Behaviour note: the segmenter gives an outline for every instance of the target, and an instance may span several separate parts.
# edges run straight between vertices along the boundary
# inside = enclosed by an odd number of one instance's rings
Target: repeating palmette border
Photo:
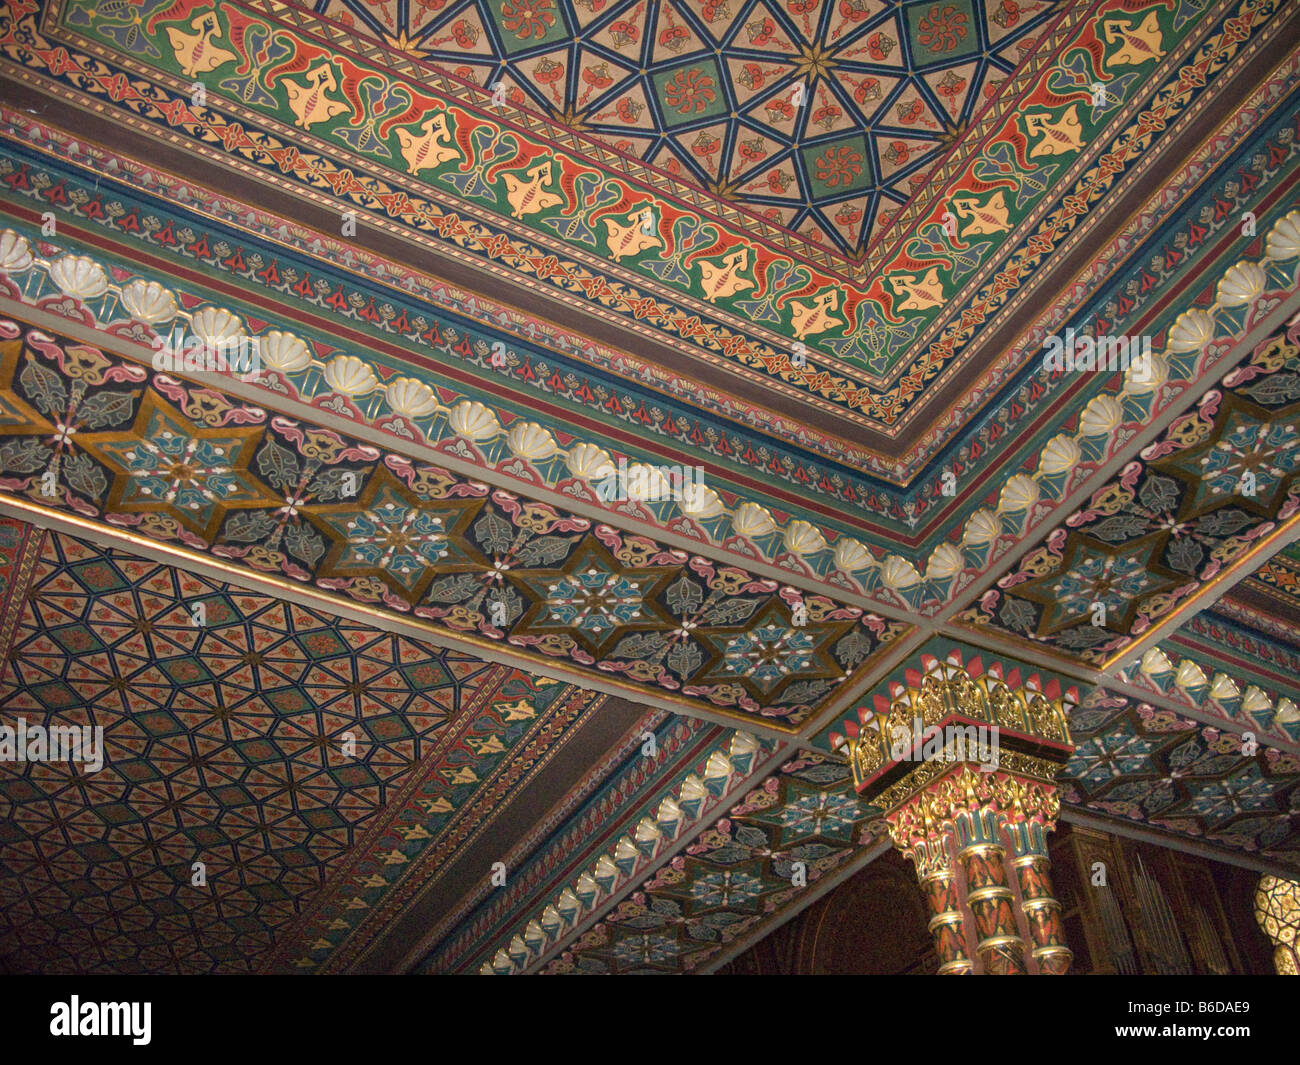
[[[479,970],[484,975],[522,973],[533,968],[625,888],[646,877],[667,849],[698,825],[710,822],[723,799],[748,786],[758,769],[766,764],[772,749],[746,732],[735,732],[726,749],[716,748],[697,771],[689,774],[627,833],[575,880],[551,896],[509,941],[498,948]]]
[[[1257,683],[1236,678],[1221,669],[1206,668],[1194,658],[1165,643],[1147,649],[1140,659],[1119,670],[1118,677],[1137,687],[1153,691],[1267,738],[1279,739],[1293,743],[1300,742],[1300,709],[1291,698],[1263,688]]]
[[[1300,211],[1292,211],[1273,223],[1262,241],[1263,255],[1235,262],[1216,282],[1214,302],[1179,314],[1145,372],[1126,373],[1120,386],[1095,395],[1074,426],[1046,441],[1034,468],[1010,475],[994,503],[973,511],[954,536],[934,547],[921,569],[908,558],[844,535],[830,537],[816,524],[699,483],[675,499],[613,501],[605,509],[787,570],[839,590],[861,594],[894,607],[932,617],[1055,512],[1055,507],[1191,386],[1209,373],[1237,340],[1294,292],[1300,280]],[[604,506],[596,487],[616,471],[619,456],[597,443],[571,438],[564,444],[546,427],[516,418],[506,427],[500,414],[477,400],[453,397],[409,376],[383,381],[367,358],[351,353],[318,354],[312,342],[288,331],[269,327],[255,336],[266,379],[323,409],[366,422],[396,439],[414,439],[534,485],[553,487],[591,506]],[[72,300],[62,312],[147,344],[166,336],[179,320],[202,339],[228,343],[249,336],[248,325],[234,312],[211,304],[186,311],[173,288],[142,276],[118,285],[94,257],[68,252],[40,257],[23,233],[0,230],[0,292],[45,309]],[[656,470],[635,460],[627,469],[652,484]]]
[[[491,94],[454,85],[444,77],[421,78],[439,94],[430,98],[402,74],[335,53],[350,75],[342,81],[347,105],[297,81],[286,103],[284,70],[257,91],[246,108],[228,87],[220,104],[238,118],[189,98],[194,68],[169,41],[157,13],[142,31],[157,62],[146,71],[138,56],[124,55],[112,25],[118,13],[76,1],[29,7],[0,40],[0,49],[30,77],[49,76],[47,54],[64,57],[57,78],[75,74],[76,91],[101,95],[150,124],[188,138],[206,155],[232,157],[278,184],[300,186],[366,210],[375,224],[416,233],[536,277],[557,299],[574,303],[570,293],[590,287],[627,319],[660,300],[641,294],[663,278],[663,257],[682,240],[680,223],[744,242],[761,267],[776,336],[808,337],[832,353],[821,365],[794,368],[786,354],[738,330],[760,312],[740,306],[726,314],[710,301],[657,308],[646,321],[664,334],[677,334],[710,361],[727,363],[819,402],[892,425],[942,368],[981,331],[980,324],[1006,304],[1028,274],[1109,195],[1118,175],[1140,162],[1196,100],[1199,88],[1233,68],[1269,31],[1275,6],[1266,0],[1247,0],[1205,27],[1153,5],[1142,16],[1110,4],[1117,17],[1084,27],[1078,43],[1092,47],[1096,72],[1120,96],[1120,70],[1146,69],[1151,80],[1132,79],[1142,99],[1125,100],[1123,121],[1101,120],[1082,86],[1063,104],[1051,87],[1053,78],[1073,76],[1060,62],[1040,71],[1028,106],[1012,111],[995,135],[1002,156],[1048,155],[1069,175],[1070,193],[1047,201],[1048,182],[1037,158],[1013,179],[1039,223],[1033,236],[1007,221],[988,247],[1015,248],[996,279],[991,259],[965,290],[978,290],[971,311],[948,323],[887,395],[857,383],[858,369],[876,356],[881,323],[898,321],[887,349],[899,358],[925,323],[934,324],[957,286],[936,277],[949,258],[927,255],[920,274],[905,252],[896,253],[870,286],[856,285],[841,306],[835,278],[779,255],[709,219],[615,178],[563,148],[536,142],[509,130],[518,158],[486,146],[506,139],[507,131],[487,116]],[[485,224],[506,214],[500,191],[480,174],[483,152],[498,172],[521,166],[540,151],[583,170],[617,205],[582,207],[605,224],[607,250],[561,262],[525,238],[541,231],[534,219],[516,236]],[[384,138],[399,124],[422,145],[416,179],[359,149],[349,152],[329,137],[339,113],[355,104],[351,127],[371,123]],[[301,33],[321,34],[344,53],[356,44],[343,29],[293,8],[277,8],[260,30],[309,65],[323,53]],[[371,114],[355,90],[366,77],[378,78],[409,99],[408,120]],[[950,195],[981,189],[977,163],[991,164],[993,147],[953,176]],[[427,197],[431,187],[450,196],[445,184],[459,188],[454,214]],[[297,126],[293,143],[258,126],[267,119]],[[641,234],[636,218],[653,202],[656,234]],[[445,120],[442,131],[414,125],[422,110]],[[208,51],[205,58],[236,64],[235,53]],[[942,203],[925,225],[941,229]],[[496,208],[468,203],[480,191]],[[218,7],[213,32],[232,16]],[[84,51],[116,59],[116,68]]]

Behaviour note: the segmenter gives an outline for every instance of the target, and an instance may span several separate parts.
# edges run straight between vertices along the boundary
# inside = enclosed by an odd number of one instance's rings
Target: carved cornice
[[[1031,776],[1050,781],[1072,752],[1067,716],[1080,697],[1074,686],[1064,690],[1055,677],[1044,681],[1037,672],[1023,679],[1018,668],[1007,669],[997,661],[986,666],[978,655],[966,662],[960,649],[954,649],[942,660],[928,654],[921,656],[921,670],[907,670],[904,683],[891,684],[890,699],[877,694],[873,708],[865,706],[858,710],[858,720],[844,722],[845,734],[831,733],[831,744],[848,755],[857,790],[888,810],[957,762],[977,762],[969,748],[977,736],[996,743],[1002,763],[1012,758]],[[920,741],[927,735],[935,737],[923,746]]]

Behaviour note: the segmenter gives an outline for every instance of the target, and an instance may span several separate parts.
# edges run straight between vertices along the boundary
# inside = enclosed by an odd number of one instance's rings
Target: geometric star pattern
[[[856,607],[835,608],[825,596],[808,596],[805,623],[796,627],[779,582],[713,564],[545,504],[527,503],[424,462],[417,464],[322,428],[275,416],[210,388],[187,386],[85,345],[61,346],[28,329],[28,342],[0,342],[0,367],[10,370],[21,415],[0,429],[0,478],[41,504],[63,506],[135,531],[282,580],[313,582],[319,589],[473,638],[504,642],[529,654],[573,662],[693,701],[797,724],[903,628]],[[195,659],[188,682],[212,683]],[[750,621],[758,636],[737,634]]]
[[[740,0],[481,0],[468,4],[381,4],[366,0],[331,0],[323,12],[364,36],[374,37],[450,74],[495,89],[511,107],[533,111],[699,188],[714,192],[824,248],[852,256],[882,230],[919,188],[955,136],[999,91],[1053,13],[1044,0],[931,0],[919,3]]]
[[[1256,346],[1247,363],[1206,396],[1197,408],[1179,417],[1131,463],[1101,486],[1036,549],[961,616],[964,623],[993,626],[1093,662],[1105,661],[1300,510],[1299,453],[1300,341],[1294,328],[1282,326]]]
[[[117,552],[49,532],[21,615],[0,694],[3,724],[87,724],[103,728],[103,768],[93,775],[68,762],[0,764],[0,927],[0,955],[42,959],[47,971],[250,972],[329,878],[332,865],[357,848],[371,825],[415,776],[441,781],[443,818],[513,745],[528,722],[566,689],[557,683],[530,696],[531,683],[517,671]],[[489,724],[489,732],[468,735],[469,748],[450,744],[454,726],[471,718]],[[195,861],[205,864],[206,889],[192,884]]]
[[[847,788],[848,766],[820,754],[802,753],[789,760],[716,823],[544,969],[549,973],[676,973],[692,971],[770,919],[821,878],[838,869],[872,841],[869,822],[880,813]],[[796,863],[801,863],[807,886],[797,884]]]
[[[1174,713],[1099,687],[1072,713],[1070,724],[1077,749],[1059,779],[1063,802],[1149,827],[1238,850],[1295,866],[1300,862],[1300,758],[1268,746],[1251,746],[1238,734],[1200,724]]]

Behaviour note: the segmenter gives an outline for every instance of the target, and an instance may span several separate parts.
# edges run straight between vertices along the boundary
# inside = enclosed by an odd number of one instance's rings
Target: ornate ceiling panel
[[[0,867],[4,920],[0,954],[39,959],[42,972],[249,972],[309,950],[319,959],[347,938],[359,918],[416,867],[445,861],[463,835],[552,748],[562,745],[605,697],[320,613],[68,537],[5,521],[6,581],[30,581],[6,606],[5,626],[14,635],[0,698],[4,723],[93,725],[103,729],[104,769],[88,775],[69,763],[6,764],[0,782],[4,862]],[[209,891],[193,890],[194,862],[203,862]],[[194,624],[195,604],[206,606],[204,626]],[[310,937],[302,916],[310,909],[317,921]]]
[[[680,3],[481,0],[473,4],[426,4],[418,8],[351,2],[316,6],[326,17],[487,89],[502,84],[512,107],[532,110],[804,238],[851,258],[885,230],[898,210],[925,188],[928,172],[1003,87],[1052,21],[1048,3],[825,3],[758,0]]]
[[[1293,868],[1300,867],[1300,758],[1269,747],[1253,748],[1234,732],[1203,726],[1175,713],[1099,690],[1072,715],[1071,726],[1078,748],[1062,777],[1062,800],[1194,839],[1204,839],[1282,862]]]
[[[145,272],[172,285],[177,272],[189,278],[193,265],[254,287],[256,298],[244,312],[265,317],[267,297],[279,301],[286,328],[323,329],[374,365],[381,378],[393,355],[422,365],[426,349],[434,352],[443,371],[430,382],[510,411],[510,400],[479,388],[485,374],[496,393],[512,379],[525,391],[514,411],[554,402],[578,404],[562,420],[607,435],[621,423],[643,439],[619,437],[619,448],[635,455],[638,446],[657,439],[710,466],[711,480],[731,478],[744,497],[789,507],[788,491],[763,498],[778,483],[807,495],[805,507],[832,501],[838,510],[817,509],[819,520],[829,525],[862,517],[910,540],[919,520],[953,512],[945,482],[956,482],[963,502],[980,481],[971,474],[1016,440],[1027,419],[1071,378],[1036,372],[954,457],[904,497],[840,471],[820,467],[798,451],[771,449],[773,441],[733,421],[729,426],[702,416],[698,404],[711,404],[711,396],[656,368],[493,304],[393,262],[378,259],[330,234],[312,233],[244,202],[232,201],[9,112],[5,129],[13,160],[1,160],[5,180],[0,190],[20,204],[57,214],[62,232],[76,234],[81,225],[94,227],[91,243],[119,242],[126,258],[164,256],[164,274]],[[1154,198],[1120,243],[1105,250],[1103,262],[1128,247],[1135,269],[1100,291],[1097,324],[1134,333],[1145,309],[1175,297],[1178,282],[1205,258],[1212,238],[1236,232],[1244,211],[1265,212],[1275,185],[1293,178],[1295,108],[1277,107],[1284,83],[1272,82],[1258,97],[1278,108],[1273,118],[1249,108],[1227,120],[1222,139],[1206,145],[1200,162],[1220,161],[1213,183],[1184,203],[1201,169],[1189,163],[1175,187]],[[605,367],[634,366],[636,379],[663,382],[654,393],[625,378],[620,393],[564,354],[578,348]],[[1087,327],[1092,311],[1079,307],[1077,290],[1051,311],[1051,328]],[[1145,237],[1170,202],[1183,205],[1183,221],[1174,233]],[[191,284],[177,296],[182,308],[201,298]],[[817,428],[798,424],[797,439],[811,444]],[[1025,352],[1017,352],[1016,366],[1043,340],[1041,326]],[[1075,403],[1092,392],[1074,379]],[[469,375],[447,370],[448,362],[465,362]],[[750,406],[744,419],[757,425],[762,412]],[[495,356],[498,342],[505,343],[504,364]],[[389,358],[376,360],[367,348],[383,350]],[[208,297],[229,303],[228,291]],[[48,152],[75,164],[53,163]]]
[[[1196,88],[1239,73],[1280,27],[1269,4],[1218,5],[1212,13],[1188,4],[1129,12],[1116,3],[1072,9],[1037,46],[1016,89],[1003,91],[927,184],[931,194],[884,256],[848,289],[818,262],[773,248],[744,230],[745,213],[699,193],[688,197],[660,181],[621,173],[615,153],[524,110],[495,108],[490,93],[296,8],[180,3],[109,9],[71,1],[16,9],[0,46],[28,80],[53,78],[100,97],[129,124],[181,137],[200,155],[321,204],[324,196],[378,229],[492,271],[528,275],[528,287],[556,300],[595,305],[622,322],[641,322],[721,379],[759,380],[836,422],[889,434],[948,363],[972,357],[971,342],[1051,251],[1107,215],[1098,208],[1128,169],[1139,170],[1203,108]],[[803,75],[810,100],[833,75],[814,62]],[[943,12],[910,4],[898,23],[943,21]]]
[[[438,926],[413,957],[418,972],[517,972],[536,965],[538,959],[562,949],[618,899],[628,897],[648,872],[668,861],[680,864],[683,845],[716,822],[721,812],[747,793],[779,759],[774,745],[728,729],[692,737],[693,745],[671,773],[660,773],[654,788],[639,788],[640,778],[665,761],[657,754],[653,763],[644,750],[611,775],[602,790],[534,855],[510,890],[488,894],[468,917],[458,912]],[[438,942],[439,935],[463,917],[453,934]],[[421,957],[430,942],[438,944]]]
[[[484,963],[483,972],[610,973],[683,973],[714,970],[807,905],[884,846],[878,809],[862,801],[852,790],[849,766],[833,756],[801,751],[632,891],[605,902],[601,919],[583,929],[557,922],[553,936],[528,939],[522,918],[513,939],[505,932],[495,959]],[[1300,756],[1277,749],[1269,737],[1244,746],[1238,721],[1217,729],[1148,703],[1098,688],[1070,716],[1077,751],[1061,776],[1064,816],[1101,817],[1119,830],[1138,828],[1174,844],[1209,845],[1220,855],[1250,855],[1273,863],[1273,868],[1300,871]]]
[[[1066,815],[1278,875],[1300,869],[1300,551],[1300,7],[1263,0],[905,0],[242,0],[16,0],[0,16],[0,720],[103,727],[105,768],[0,761],[0,968],[52,972],[713,972],[881,852],[880,811],[857,796],[831,730],[872,724],[941,660],[1034,692],[1065,692],[1077,746],[1061,780]],[[1054,367],[1043,355],[1066,334],[1151,346],[1150,366]],[[193,341],[251,351],[260,365],[240,373],[171,357]]]
[[[871,840],[861,838],[875,810],[861,802],[846,783],[849,768],[817,754],[804,754],[788,762],[722,818],[548,965],[545,972],[603,974],[683,972],[694,970],[773,919],[820,880],[845,867]]]
[[[1300,753],[1300,712],[1291,696],[1293,689],[1289,681],[1279,683],[1266,661],[1241,658],[1231,653],[1206,653],[1196,640],[1186,640],[1181,631],[1166,644],[1149,649],[1134,666],[1117,671],[1114,677],[1133,690],[1145,689],[1149,694],[1165,696],[1169,703],[1191,712],[1199,719],[1215,725],[1226,725],[1245,736],[1294,753]],[[1263,658],[1268,652],[1257,642],[1252,647]]]
[[[1258,221],[1268,238],[1250,246],[1255,255],[1226,268],[1218,285],[1213,318],[1194,312],[1167,311],[1168,331],[1157,335],[1163,381],[1152,385],[1125,375],[1097,375],[1105,386],[1073,397],[1107,416],[1047,423],[1067,430],[1044,444],[1038,433],[1013,479],[1022,490],[987,493],[993,467],[970,478],[972,458],[986,454],[982,448],[965,453],[957,467],[964,477],[958,502],[966,516],[963,531],[952,527],[916,574],[907,560],[891,562],[887,548],[863,543],[834,528],[821,507],[807,512],[827,535],[802,536],[798,519],[774,507],[754,508],[753,496],[705,486],[686,507],[667,500],[648,504],[625,502],[604,508],[666,531],[724,546],[738,562],[757,557],[841,588],[857,588],[883,603],[934,611],[1052,513],[1049,505],[1123,450],[1141,425],[1167,410],[1219,362],[1234,357],[1232,345],[1294,286],[1297,216],[1284,200]],[[374,345],[375,338],[332,328],[329,341],[317,339],[268,351],[268,362],[278,366],[274,387],[279,396],[305,399],[322,411],[380,428],[393,443],[428,442],[447,454],[495,467],[523,488],[545,485],[599,506],[598,492],[564,483],[576,472],[603,470],[610,453],[584,445],[610,431],[599,423],[586,423],[582,434],[560,442],[523,424],[529,406],[498,407],[494,417],[469,405],[492,399],[473,383],[464,392],[431,373],[408,378],[400,356],[379,362],[335,347],[337,337]],[[191,262],[209,263],[301,294],[312,288],[317,306],[349,307],[359,322],[395,317],[449,355],[472,357],[486,368],[498,345],[428,321],[413,307],[398,313],[387,303],[375,309],[375,296],[346,290],[311,274],[228,241],[223,233],[196,232],[178,221],[160,228],[157,217],[96,196],[51,172],[9,163],[6,185],[30,202],[56,205],[72,216],[96,217],[109,228],[138,229],[141,217],[151,219],[152,249],[177,245],[180,232]],[[103,301],[77,289],[77,279],[50,277],[49,264],[61,257],[59,246],[37,241],[47,258],[32,261],[16,248],[5,269],[15,277],[11,292],[33,306],[58,309],[70,295],[82,308],[76,313],[120,338],[144,341],[190,323],[203,306],[202,291],[177,289],[161,310],[116,298],[122,290],[150,284],[149,275],[109,262],[110,285]],[[302,326],[318,330],[326,324],[318,316],[265,320],[262,307],[239,308],[263,344]],[[521,445],[528,451],[546,449],[545,462],[520,467],[511,449]],[[630,412],[636,397],[619,398],[598,385],[607,406]],[[1271,174],[1283,175],[1289,156],[1274,154],[1270,151],[1252,158],[1277,162]],[[1260,292],[1242,288],[1242,278],[1257,280],[1261,269],[1266,282]],[[451,413],[458,407],[477,412],[470,424]],[[1294,139],[1266,129],[1279,143],[1294,144]],[[997,436],[1013,440],[1009,419]],[[245,320],[227,324],[242,335]],[[793,481],[813,484],[802,470]],[[1266,169],[1256,187],[1268,187]],[[1208,201],[1199,212],[1218,211]],[[653,456],[631,452],[632,461]],[[1146,286],[1133,279],[1130,290]],[[1110,424],[1118,408],[1120,424]]]
[[[1291,615],[1288,622],[1251,609],[1240,602],[1236,592],[1249,586],[1249,578],[1212,608],[1191,618],[1167,642],[1173,652],[1192,657],[1207,668],[1213,665],[1229,666],[1235,676],[1254,680],[1263,690],[1300,703],[1300,641],[1296,637],[1295,627],[1296,615]]]
[[[678,705],[725,711],[795,726],[906,626],[784,586],[456,476],[445,468],[385,453],[326,429],[278,416],[224,394],[11,322],[0,323],[0,360],[7,390],[0,482],[10,492],[254,573],[331,592],[375,612],[405,615],[470,647],[498,641],[543,665],[549,657],[616,680],[626,690],[649,687]]]
[[[1105,663],[1185,601],[1292,521],[1300,507],[1295,495],[1300,464],[1296,418],[1300,411],[1300,325],[1273,334],[1258,344],[1250,358],[1148,447],[1059,527],[962,617],[965,623],[994,626],[1090,662]],[[1112,409],[1097,403],[1086,410],[1082,418],[1105,419]],[[1236,299],[1222,287],[1219,298]]]

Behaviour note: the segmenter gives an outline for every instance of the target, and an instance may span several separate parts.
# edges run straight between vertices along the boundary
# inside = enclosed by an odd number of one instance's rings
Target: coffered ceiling
[[[0,443],[0,716],[102,726],[106,768],[0,763],[0,963],[17,972],[702,972],[716,969],[882,852],[875,810],[857,799],[830,733],[892,691],[923,656],[960,655],[1075,689],[1075,754],[1061,781],[1068,815],[1284,876],[1297,869],[1300,419],[1300,59],[1295,8],[1256,0],[1155,3],[452,0],[414,3],[19,0],[0,14]],[[1147,342],[1151,371],[1055,369],[1043,355],[1066,332]],[[163,357],[191,336],[255,351],[258,373],[215,373]],[[639,466],[642,484],[692,471],[691,491],[611,493],[603,487]]]

